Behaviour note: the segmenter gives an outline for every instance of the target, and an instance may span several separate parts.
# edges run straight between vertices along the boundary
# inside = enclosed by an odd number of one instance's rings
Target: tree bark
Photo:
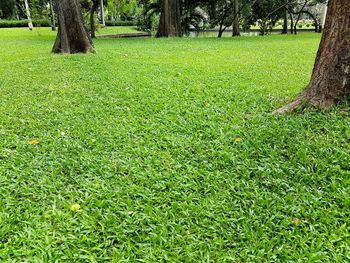
[[[85,28],[81,11],[81,8],[79,0],[57,0],[55,3],[58,16],[58,31],[55,43],[53,49],[53,53],[85,53],[94,52],[91,39],[87,32],[86,28]]]
[[[24,0],[25,4],[26,13],[28,21],[28,26],[29,30],[32,30],[33,29],[33,25],[30,11],[29,4],[28,5],[28,0]]]
[[[55,15],[53,5],[53,1],[51,0],[49,1],[50,5],[50,9],[51,21],[51,25],[52,31],[56,31]]]
[[[101,22],[104,27],[105,25],[105,21],[104,6],[104,1],[102,0],[100,0],[100,10]]]
[[[96,33],[95,18],[95,12],[97,11],[98,5],[98,1],[94,0],[96,1],[92,1],[92,3],[90,13],[90,30],[91,38],[95,38],[96,36],[95,31]]]
[[[283,16],[283,27],[282,34],[287,34],[288,32],[288,10],[286,5]]]
[[[327,13],[327,6],[325,3],[323,7],[322,6],[321,23],[320,21],[321,30],[318,32],[321,32],[323,27],[325,26],[325,24]]]
[[[234,0],[233,6],[234,8],[234,17],[232,27],[232,35],[233,37],[238,36],[240,36],[240,32],[239,17],[239,0]]]
[[[161,13],[158,31],[157,33],[157,37],[178,37],[182,35],[181,24],[181,0],[163,0],[161,6]]]
[[[350,95],[350,0],[331,0],[329,3],[326,21],[322,38],[315,63],[310,83],[294,102],[276,111],[276,113],[283,113],[294,110],[302,104],[307,103],[320,108],[326,108],[334,105],[340,102],[349,101]]]
[[[290,27],[290,33],[293,34],[294,32],[294,20],[292,12],[289,12],[290,18],[290,24],[291,22]]]

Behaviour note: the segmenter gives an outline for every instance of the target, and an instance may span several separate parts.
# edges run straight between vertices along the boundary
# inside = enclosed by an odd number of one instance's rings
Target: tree
[[[252,6],[252,10],[253,14],[252,18],[253,22],[257,22],[259,26],[261,35],[266,35],[270,33],[278,20],[283,16],[285,9],[286,4],[288,4],[288,1],[284,0],[276,0],[272,1],[270,0],[260,0],[255,2]]]
[[[325,3],[322,7],[321,14],[321,27],[323,28],[325,24],[325,22],[327,11],[327,6]]]
[[[1,0],[0,3],[0,18],[6,18],[4,19],[12,18],[15,16],[16,2],[15,0]]]
[[[86,28],[85,28],[81,11],[81,8],[79,0],[56,0],[55,5],[58,16],[58,31],[55,43],[53,49],[53,53],[88,53],[94,51],[91,39],[87,32]]]
[[[55,15],[53,7],[53,0],[50,0],[49,2],[50,6],[50,10],[51,24],[52,31],[56,31]]]
[[[90,28],[91,38],[95,38],[96,36],[96,32],[95,17],[95,13],[97,10],[99,6],[100,0],[91,0],[90,18]]]
[[[284,7],[283,14],[283,25],[282,34],[287,34],[288,32],[288,0],[286,0],[286,6]]]
[[[33,29],[33,25],[31,17],[30,9],[29,7],[28,0],[24,0],[25,4],[26,14],[27,14],[28,24],[29,30],[32,30]]]
[[[157,37],[177,37],[182,35],[181,24],[181,0],[162,0],[161,7],[161,12],[158,31],[157,33]]]
[[[304,103],[307,103],[320,108],[327,108],[339,102],[349,101],[350,93],[350,47],[349,43],[350,35],[350,0],[330,0],[329,2],[325,26],[319,49],[317,55],[310,83],[304,91],[299,96],[295,101],[276,111],[275,113],[283,113],[291,111],[295,109]]]
[[[239,11],[240,13],[239,6],[239,0],[233,0],[233,17],[232,32],[232,36],[240,36],[240,32],[239,17]]]
[[[100,0],[100,13],[101,19],[101,23],[104,27],[106,25],[105,22],[104,6],[104,1],[102,0]]]

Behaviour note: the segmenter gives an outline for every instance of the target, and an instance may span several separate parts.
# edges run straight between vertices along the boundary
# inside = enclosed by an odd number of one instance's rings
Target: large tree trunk
[[[29,4],[28,5],[28,0],[24,0],[25,4],[26,13],[28,21],[28,26],[29,30],[32,30],[33,29],[33,25],[30,11]]]
[[[284,113],[292,110],[304,103],[308,103],[319,108],[326,108],[349,99],[350,93],[350,0],[331,0],[329,3],[324,32],[320,45],[310,83],[303,93],[301,93],[297,100],[286,106],[276,111],[276,113]]]
[[[232,32],[232,36],[240,36],[240,32],[239,17],[239,0],[234,0],[234,4],[233,2],[234,8],[234,18],[232,26],[233,27]]]
[[[157,33],[157,37],[177,37],[182,35],[181,24],[181,0],[162,0],[161,13],[158,31]]]
[[[91,39],[86,30],[84,24],[79,0],[56,0],[56,6],[58,17],[58,32],[56,40],[53,49],[53,53],[88,53],[94,51]]]

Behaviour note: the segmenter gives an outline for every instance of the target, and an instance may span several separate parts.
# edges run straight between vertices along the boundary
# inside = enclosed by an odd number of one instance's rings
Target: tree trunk
[[[290,11],[290,21],[291,19],[290,30],[291,34],[295,33],[294,32],[294,20],[293,15]]]
[[[240,36],[240,32],[239,17],[239,0],[234,0],[234,18],[232,26],[232,36],[234,37],[236,36]]]
[[[287,34],[288,32],[288,13],[287,6],[286,6],[284,11],[283,18],[283,27],[282,34]]]
[[[228,26],[223,26],[223,24],[220,24],[220,27],[218,33],[218,38],[222,38],[223,34],[225,31],[227,27]]]
[[[163,0],[162,2],[160,19],[159,26],[157,34],[157,37],[177,37],[182,35],[181,24],[181,0]]]
[[[104,6],[104,1],[102,0],[100,2],[100,10],[101,22],[104,27],[105,25],[105,21]]]
[[[305,102],[320,108],[327,108],[339,102],[343,102],[349,100],[350,92],[350,9],[350,0],[330,0],[329,4],[324,31],[318,52],[312,75],[311,80],[308,86],[294,102],[276,111],[276,113],[284,113],[295,109]]]
[[[85,53],[94,52],[91,39],[86,30],[84,24],[79,0],[56,0],[56,9],[58,16],[58,31],[55,43],[53,49],[53,53]]]
[[[327,6],[325,3],[323,7],[322,6],[322,11],[320,12],[322,12],[321,16],[320,29],[318,32],[322,32],[322,28],[326,25],[325,24],[327,13]]]
[[[24,0],[25,4],[26,13],[28,21],[28,26],[30,31],[31,30],[33,29],[33,25],[31,15],[29,6],[28,1],[29,0]]]
[[[55,15],[53,7],[53,1],[51,0],[49,1],[50,5],[50,9],[51,21],[51,25],[52,31],[56,31]]]
[[[96,1],[92,1],[92,3],[90,13],[90,30],[91,38],[95,38],[96,36],[95,31],[96,33],[95,18],[95,13],[97,10],[98,6],[98,2]]]

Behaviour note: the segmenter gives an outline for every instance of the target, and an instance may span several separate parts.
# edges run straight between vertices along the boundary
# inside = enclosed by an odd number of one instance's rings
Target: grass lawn
[[[309,33],[292,36],[275,35],[266,37],[175,39],[99,39],[95,41],[96,55],[54,55],[50,53],[55,35],[48,29],[30,32],[25,29],[0,29],[0,262],[226,262],[230,263],[265,262],[350,262],[350,116],[347,106],[320,113],[314,110],[276,117],[270,113],[294,97],[308,82],[320,38],[319,34]]]
[[[96,35],[112,34],[116,34],[133,33],[137,33],[141,32],[137,30],[137,27],[133,26],[116,26],[112,27],[108,27],[100,28],[100,29],[96,31]]]

